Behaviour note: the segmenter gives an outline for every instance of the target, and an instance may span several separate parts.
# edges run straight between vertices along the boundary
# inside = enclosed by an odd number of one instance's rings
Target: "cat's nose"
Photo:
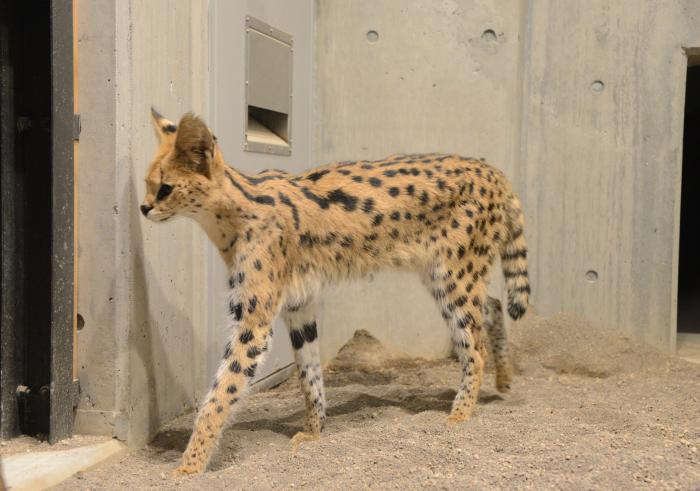
[[[147,216],[149,212],[153,209],[153,206],[143,205],[141,205],[140,208],[141,211],[144,216]]]

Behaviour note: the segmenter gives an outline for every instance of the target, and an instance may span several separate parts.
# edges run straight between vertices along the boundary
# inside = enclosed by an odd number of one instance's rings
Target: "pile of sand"
[[[570,314],[560,314],[547,318],[540,317],[534,314],[529,314],[511,327],[510,335],[511,352],[516,370],[522,372],[537,366],[552,370],[559,374],[573,374],[601,378],[606,378],[612,375],[629,373],[666,368],[673,360],[658,350],[647,345],[618,330],[595,327],[581,317]]]
[[[647,370],[667,369],[674,359],[618,330],[595,327],[581,317],[570,314],[561,314],[546,318],[530,313],[511,326],[509,339],[511,356],[517,374],[543,367],[559,374],[571,374],[599,378],[606,378],[616,374],[637,373]],[[391,351],[369,332],[363,329],[355,332],[354,336],[341,348],[336,357],[329,362],[327,371],[337,374],[347,374],[351,379],[353,373],[386,373],[398,368],[419,366],[430,362]],[[487,372],[492,370],[491,360],[487,360]]]
[[[367,330],[361,329],[356,331],[351,339],[341,348],[336,356],[331,360],[326,368],[331,372],[356,371],[368,373],[383,370],[410,362],[415,364],[420,359],[413,359],[404,354],[389,350]]]

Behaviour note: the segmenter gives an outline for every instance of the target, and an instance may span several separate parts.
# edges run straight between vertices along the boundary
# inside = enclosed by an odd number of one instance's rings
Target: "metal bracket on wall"
[[[73,140],[75,141],[79,141],[81,130],[81,119],[80,114],[73,114]]]

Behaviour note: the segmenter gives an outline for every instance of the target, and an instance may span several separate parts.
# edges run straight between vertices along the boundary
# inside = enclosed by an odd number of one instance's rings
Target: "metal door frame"
[[[18,388],[23,385],[34,366],[32,356],[50,356],[49,373],[40,376],[48,382],[48,438],[51,443],[72,435],[77,392],[73,377],[74,303],[74,155],[75,120],[73,112],[73,0],[51,0],[41,6],[49,16],[49,35],[51,91],[50,134],[51,209],[50,214],[50,271],[46,273],[50,280],[50,324],[42,334],[50,337],[50,353],[33,353],[22,315],[31,306],[24,292],[22,242],[26,231],[22,228],[32,217],[17,218],[17,212],[31,196],[30,190],[22,191],[21,185],[26,178],[16,167],[16,141],[19,131],[15,103],[20,87],[15,86],[14,79],[20,68],[13,56],[18,33],[13,25],[15,0],[0,2],[0,87],[0,178],[2,226],[2,286],[0,343],[0,438],[8,438],[19,434]],[[40,387],[28,387],[29,393],[38,394]]]

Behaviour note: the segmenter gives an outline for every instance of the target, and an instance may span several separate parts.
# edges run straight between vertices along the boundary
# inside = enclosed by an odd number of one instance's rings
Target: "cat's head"
[[[199,118],[190,113],[185,114],[177,125],[165,118],[153,108],[151,114],[159,144],[146,176],[146,195],[140,207],[141,213],[152,221],[161,222],[177,215],[188,216],[195,218],[210,209],[218,188],[222,159],[217,147],[216,139],[205,123]]]

